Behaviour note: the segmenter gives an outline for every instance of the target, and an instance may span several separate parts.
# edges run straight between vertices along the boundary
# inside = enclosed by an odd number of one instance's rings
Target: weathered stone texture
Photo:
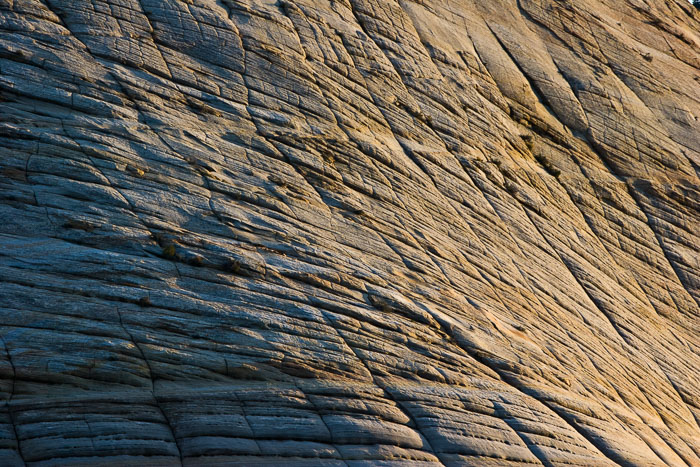
[[[417,465],[700,465],[700,12],[683,0],[0,0],[0,465],[222,465],[226,464],[351,465],[409,463]]]

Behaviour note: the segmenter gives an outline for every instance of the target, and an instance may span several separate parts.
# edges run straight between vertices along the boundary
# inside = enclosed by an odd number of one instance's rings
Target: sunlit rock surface
[[[0,465],[62,465],[389,464],[500,465],[700,465],[700,12],[683,0],[0,0]]]

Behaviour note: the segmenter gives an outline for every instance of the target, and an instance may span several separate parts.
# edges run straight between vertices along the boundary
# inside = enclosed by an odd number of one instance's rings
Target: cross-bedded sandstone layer
[[[356,465],[397,463],[461,465],[700,465],[700,12],[683,0],[0,0],[0,464],[5,465],[198,465],[240,463]]]

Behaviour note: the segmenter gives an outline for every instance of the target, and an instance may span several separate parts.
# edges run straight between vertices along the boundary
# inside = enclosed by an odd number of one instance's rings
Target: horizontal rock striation
[[[683,0],[0,0],[0,465],[391,465],[700,465],[700,11]]]

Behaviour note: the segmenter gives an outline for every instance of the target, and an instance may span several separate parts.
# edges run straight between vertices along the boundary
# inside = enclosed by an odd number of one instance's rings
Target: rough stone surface
[[[62,465],[394,465],[700,465],[700,11],[679,0],[0,0],[0,465]]]

